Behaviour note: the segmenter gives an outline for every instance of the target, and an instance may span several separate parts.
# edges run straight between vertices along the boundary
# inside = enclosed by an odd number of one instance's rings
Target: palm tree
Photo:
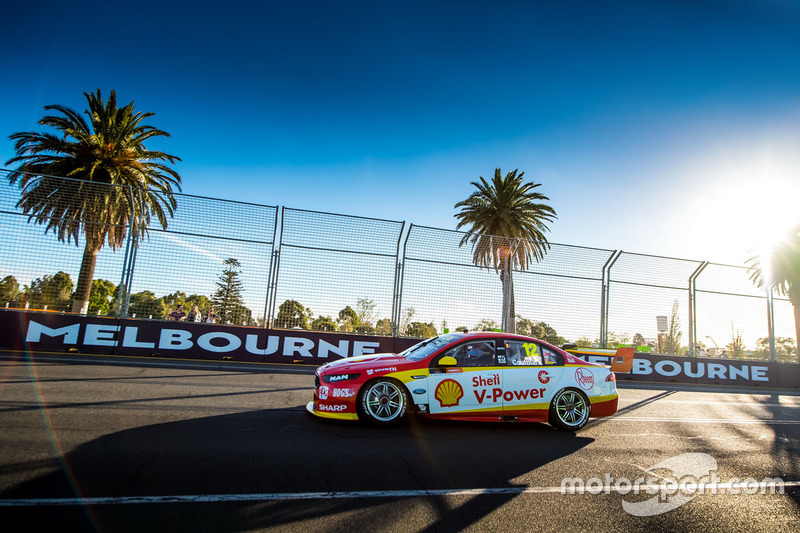
[[[167,225],[167,215],[173,216],[176,203],[172,189],[180,190],[180,175],[165,163],[174,164],[181,159],[163,152],[147,150],[144,143],[151,138],[171,135],[141,122],[154,114],[137,112],[133,102],[118,109],[115,90],[104,103],[100,89],[95,93],[84,93],[90,108],[83,112],[89,119],[88,123],[77,111],[60,105],[47,105],[44,110],[57,112],[39,119],[38,125],[55,129],[55,133],[39,132],[17,132],[8,137],[15,142],[16,155],[5,165],[21,164],[7,176],[12,185],[19,181],[22,197],[17,204],[30,221],[46,225],[46,233],[52,230],[60,241],[79,243],[79,235],[84,235],[84,253],[77,284],[72,311],[86,313],[97,255],[106,242],[114,251],[124,245],[129,228],[134,239],[145,237],[152,217],[156,218],[164,229]]]
[[[473,261],[477,266],[492,267],[500,273],[501,282],[506,283],[506,269],[520,268],[524,270],[532,260],[539,261],[550,248],[544,233],[549,230],[547,224],[557,218],[555,210],[544,202],[550,199],[534,190],[542,184],[523,181],[524,172],[512,171],[503,176],[498,167],[491,183],[481,176],[479,182],[470,182],[477,189],[467,199],[457,203],[454,207],[461,210],[455,215],[458,220],[457,229],[467,227],[470,233],[461,238],[460,246],[470,242],[473,246]],[[511,285],[508,314],[511,318],[508,322],[509,330],[514,331],[515,308],[513,290]]]
[[[800,224],[792,230],[789,236],[773,248],[766,257],[757,255],[748,259],[751,280],[759,287],[768,286],[781,295],[787,295],[793,306],[795,322],[798,357],[800,357]],[[766,264],[761,263],[766,260]]]

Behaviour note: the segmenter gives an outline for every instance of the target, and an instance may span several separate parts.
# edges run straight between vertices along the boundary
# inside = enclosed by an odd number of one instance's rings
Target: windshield
[[[425,340],[400,353],[399,355],[411,361],[419,361],[427,357],[454,340],[458,339],[460,337],[455,334],[445,334]]]

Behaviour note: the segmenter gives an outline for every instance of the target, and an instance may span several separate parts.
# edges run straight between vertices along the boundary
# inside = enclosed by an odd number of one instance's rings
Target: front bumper
[[[348,413],[332,412],[322,411],[315,407],[315,401],[309,401],[306,406],[306,410],[311,414],[323,418],[339,420],[358,420],[358,415],[354,413]]]

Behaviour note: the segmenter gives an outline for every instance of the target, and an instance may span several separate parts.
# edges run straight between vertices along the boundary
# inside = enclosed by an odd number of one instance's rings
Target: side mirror
[[[458,365],[457,361],[454,357],[450,356],[444,356],[440,360],[439,359],[438,366],[456,366]]]

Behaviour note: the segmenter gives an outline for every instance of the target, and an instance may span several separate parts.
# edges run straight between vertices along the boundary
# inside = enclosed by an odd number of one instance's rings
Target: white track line
[[[606,422],[653,422],[686,423],[726,424],[755,424],[778,425],[800,425],[800,421],[791,419],[715,419],[693,418],[677,418],[655,417],[617,416],[601,418],[595,420]]]
[[[358,491],[287,493],[185,495],[110,497],[64,498],[14,499],[0,499],[0,507],[74,506],[79,505],[120,505],[190,503],[261,502],[270,501],[346,499],[373,498],[402,498],[500,495],[543,494],[561,494],[565,495],[582,494],[567,486],[533,487],[515,487],[449,490],[445,489],[437,490]],[[728,490],[734,489],[740,492],[746,489],[753,489],[757,484],[758,490],[768,494],[783,494],[786,488],[800,487],[800,481],[777,481],[773,482],[751,484],[745,483],[726,483],[706,484],[701,493],[723,494]],[[643,484],[638,488],[642,492],[654,493],[665,492],[673,493],[683,488],[683,485],[665,484]],[[617,493],[626,494],[630,491],[609,484],[591,488],[594,494],[602,493],[606,494]]]

